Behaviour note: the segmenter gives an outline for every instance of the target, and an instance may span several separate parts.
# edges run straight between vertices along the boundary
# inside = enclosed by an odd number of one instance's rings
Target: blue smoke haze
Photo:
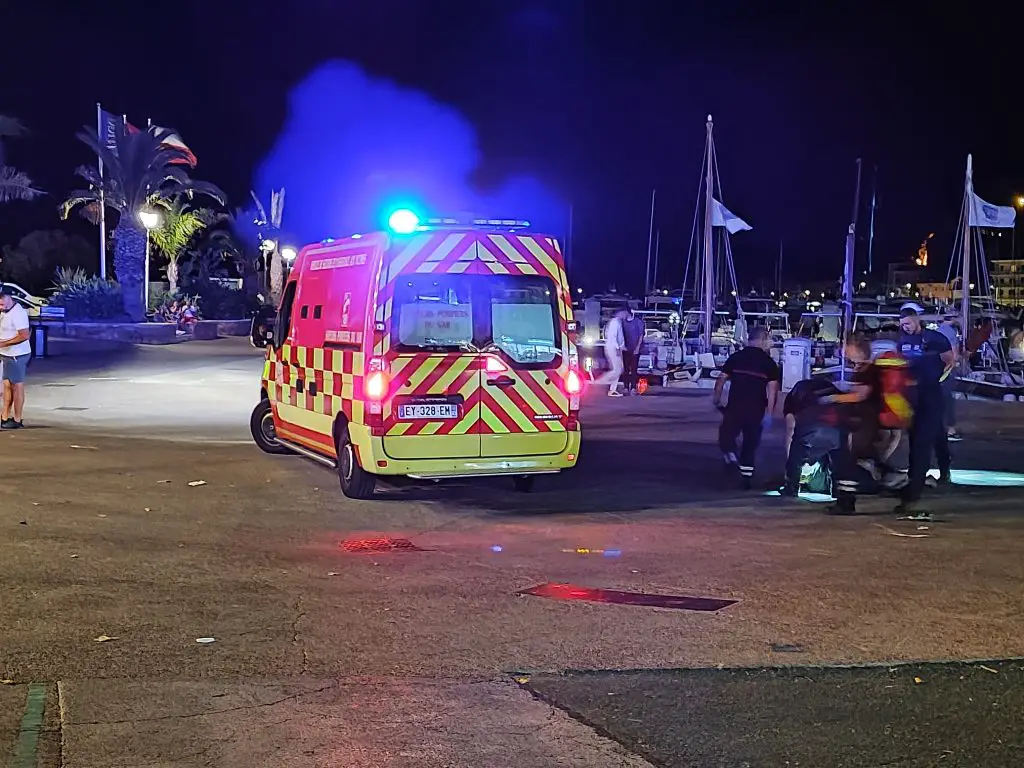
[[[271,189],[286,188],[283,228],[305,242],[383,228],[390,212],[399,207],[411,207],[423,217],[471,214],[483,217],[529,219],[536,227],[561,237],[567,217],[567,205],[537,180],[525,174],[510,178],[493,191],[479,190],[470,182],[481,160],[474,129],[456,110],[433,101],[429,96],[371,76],[350,62],[334,61],[318,68],[291,90],[289,115],[275,144],[256,173],[256,189],[261,199],[269,199]]]

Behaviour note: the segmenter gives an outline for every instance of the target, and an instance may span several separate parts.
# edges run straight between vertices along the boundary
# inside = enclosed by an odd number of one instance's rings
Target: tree
[[[173,199],[156,203],[161,207],[161,224],[149,232],[152,242],[168,261],[166,271],[170,294],[176,293],[179,286],[179,278],[181,262],[188,252],[195,239],[205,230],[220,219],[222,215],[208,208],[197,208],[191,207],[187,198],[178,196]]]
[[[285,192],[284,187],[278,192],[271,191],[271,202],[269,218],[264,207],[253,191],[251,195],[256,205],[257,214],[256,225],[260,227],[261,249],[265,253],[269,253],[270,260],[269,273],[269,290],[272,302],[275,306],[279,303],[283,290],[284,271],[280,239]],[[263,243],[272,243],[273,247],[268,249],[264,248]]]
[[[23,136],[25,132],[24,126],[16,119],[0,115],[0,204],[17,200],[24,201],[32,200],[44,193],[34,187],[30,178],[24,173],[11,166],[6,165],[4,159],[4,150],[2,140],[6,138]]]
[[[38,230],[25,235],[16,246],[4,246],[0,272],[4,280],[16,283],[25,289],[36,294],[42,293],[52,285],[56,270],[60,267],[89,269],[96,263],[95,248],[78,235],[69,236],[61,230]]]
[[[186,169],[191,167],[192,157],[185,151],[165,142],[174,132],[154,126],[144,131],[131,131],[123,121],[114,132],[111,145],[101,140],[95,130],[87,127],[76,135],[103,161],[103,178],[94,166],[82,166],[75,172],[90,185],[88,189],[73,191],[61,207],[62,216],[66,218],[72,210],[81,206],[88,207],[101,201],[119,213],[118,222],[113,234],[115,243],[114,270],[122,289],[125,313],[135,322],[144,321],[146,309],[143,298],[146,243],[146,232],[138,216],[139,212],[156,203],[181,195],[191,198],[201,193],[223,204],[226,196],[214,185],[192,180]]]

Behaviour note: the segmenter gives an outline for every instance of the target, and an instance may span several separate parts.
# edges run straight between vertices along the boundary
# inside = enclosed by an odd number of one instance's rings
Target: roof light
[[[399,209],[392,212],[388,220],[388,225],[391,230],[397,234],[411,234],[420,226],[420,218],[412,211],[408,209]]]

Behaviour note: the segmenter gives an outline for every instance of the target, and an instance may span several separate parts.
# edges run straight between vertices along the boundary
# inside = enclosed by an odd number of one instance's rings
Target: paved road
[[[1018,517],[1022,490],[962,486],[935,501],[941,522],[922,524],[893,520],[890,501],[868,501],[863,518],[828,519],[816,505],[736,492],[719,471],[713,446],[715,417],[706,399],[673,392],[637,399],[589,401],[580,468],[523,497],[499,481],[386,489],[372,503],[343,500],[331,473],[298,458],[268,458],[244,441],[260,362],[242,343],[214,342],[144,350],[76,348],[35,366],[28,431],[0,435],[7,494],[0,501],[0,680],[0,755],[33,754],[39,766],[515,766],[774,765],[903,765],[1008,765],[1015,742],[1003,736],[1021,719],[1014,664],[991,662],[996,673],[925,668],[924,685],[888,689],[875,672],[773,672],[774,667],[1017,657],[1022,654],[1023,526]],[[958,461],[964,470],[1020,468],[1024,425],[1015,405],[969,403]],[[587,587],[738,600],[716,613],[525,597],[522,591],[550,581]],[[926,721],[961,728],[964,751],[929,751]],[[769,435],[761,480],[765,489],[780,464],[778,431]],[[1004,702],[975,729],[981,710],[964,706],[962,696]],[[419,550],[366,551],[383,540],[407,539]],[[905,705],[925,718],[901,732],[895,713]],[[871,747],[872,735],[892,720],[900,735]],[[819,735],[793,747],[801,723],[816,722]],[[829,709],[833,682],[851,694],[840,709]],[[697,698],[680,693],[680,680],[699,689]],[[963,482],[991,482],[991,476],[965,473]],[[770,669],[717,673],[717,666]],[[618,671],[564,676],[565,670]]]

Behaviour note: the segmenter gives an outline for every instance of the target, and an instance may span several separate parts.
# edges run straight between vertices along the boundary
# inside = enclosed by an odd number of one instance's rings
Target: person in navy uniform
[[[772,342],[764,327],[756,326],[748,332],[748,345],[730,356],[721,369],[721,375],[716,379],[713,402],[723,413],[723,420],[719,430],[719,444],[727,469],[738,467],[741,478],[741,485],[745,490],[750,489],[754,472],[756,452],[761,440],[763,428],[770,423],[776,404],[781,378],[780,369],[768,353]],[[721,402],[726,380],[731,384],[727,405],[722,409]],[[742,446],[737,457],[737,439],[742,433]]]
[[[908,481],[903,490],[902,501],[895,511],[906,514],[920,513],[920,502],[934,451],[939,465],[941,485],[950,482],[950,457],[945,424],[945,401],[942,388],[943,375],[954,363],[955,355],[949,340],[941,333],[925,328],[922,322],[923,307],[910,301],[901,307],[899,352],[907,361],[916,383],[916,405],[909,433],[909,458]]]

